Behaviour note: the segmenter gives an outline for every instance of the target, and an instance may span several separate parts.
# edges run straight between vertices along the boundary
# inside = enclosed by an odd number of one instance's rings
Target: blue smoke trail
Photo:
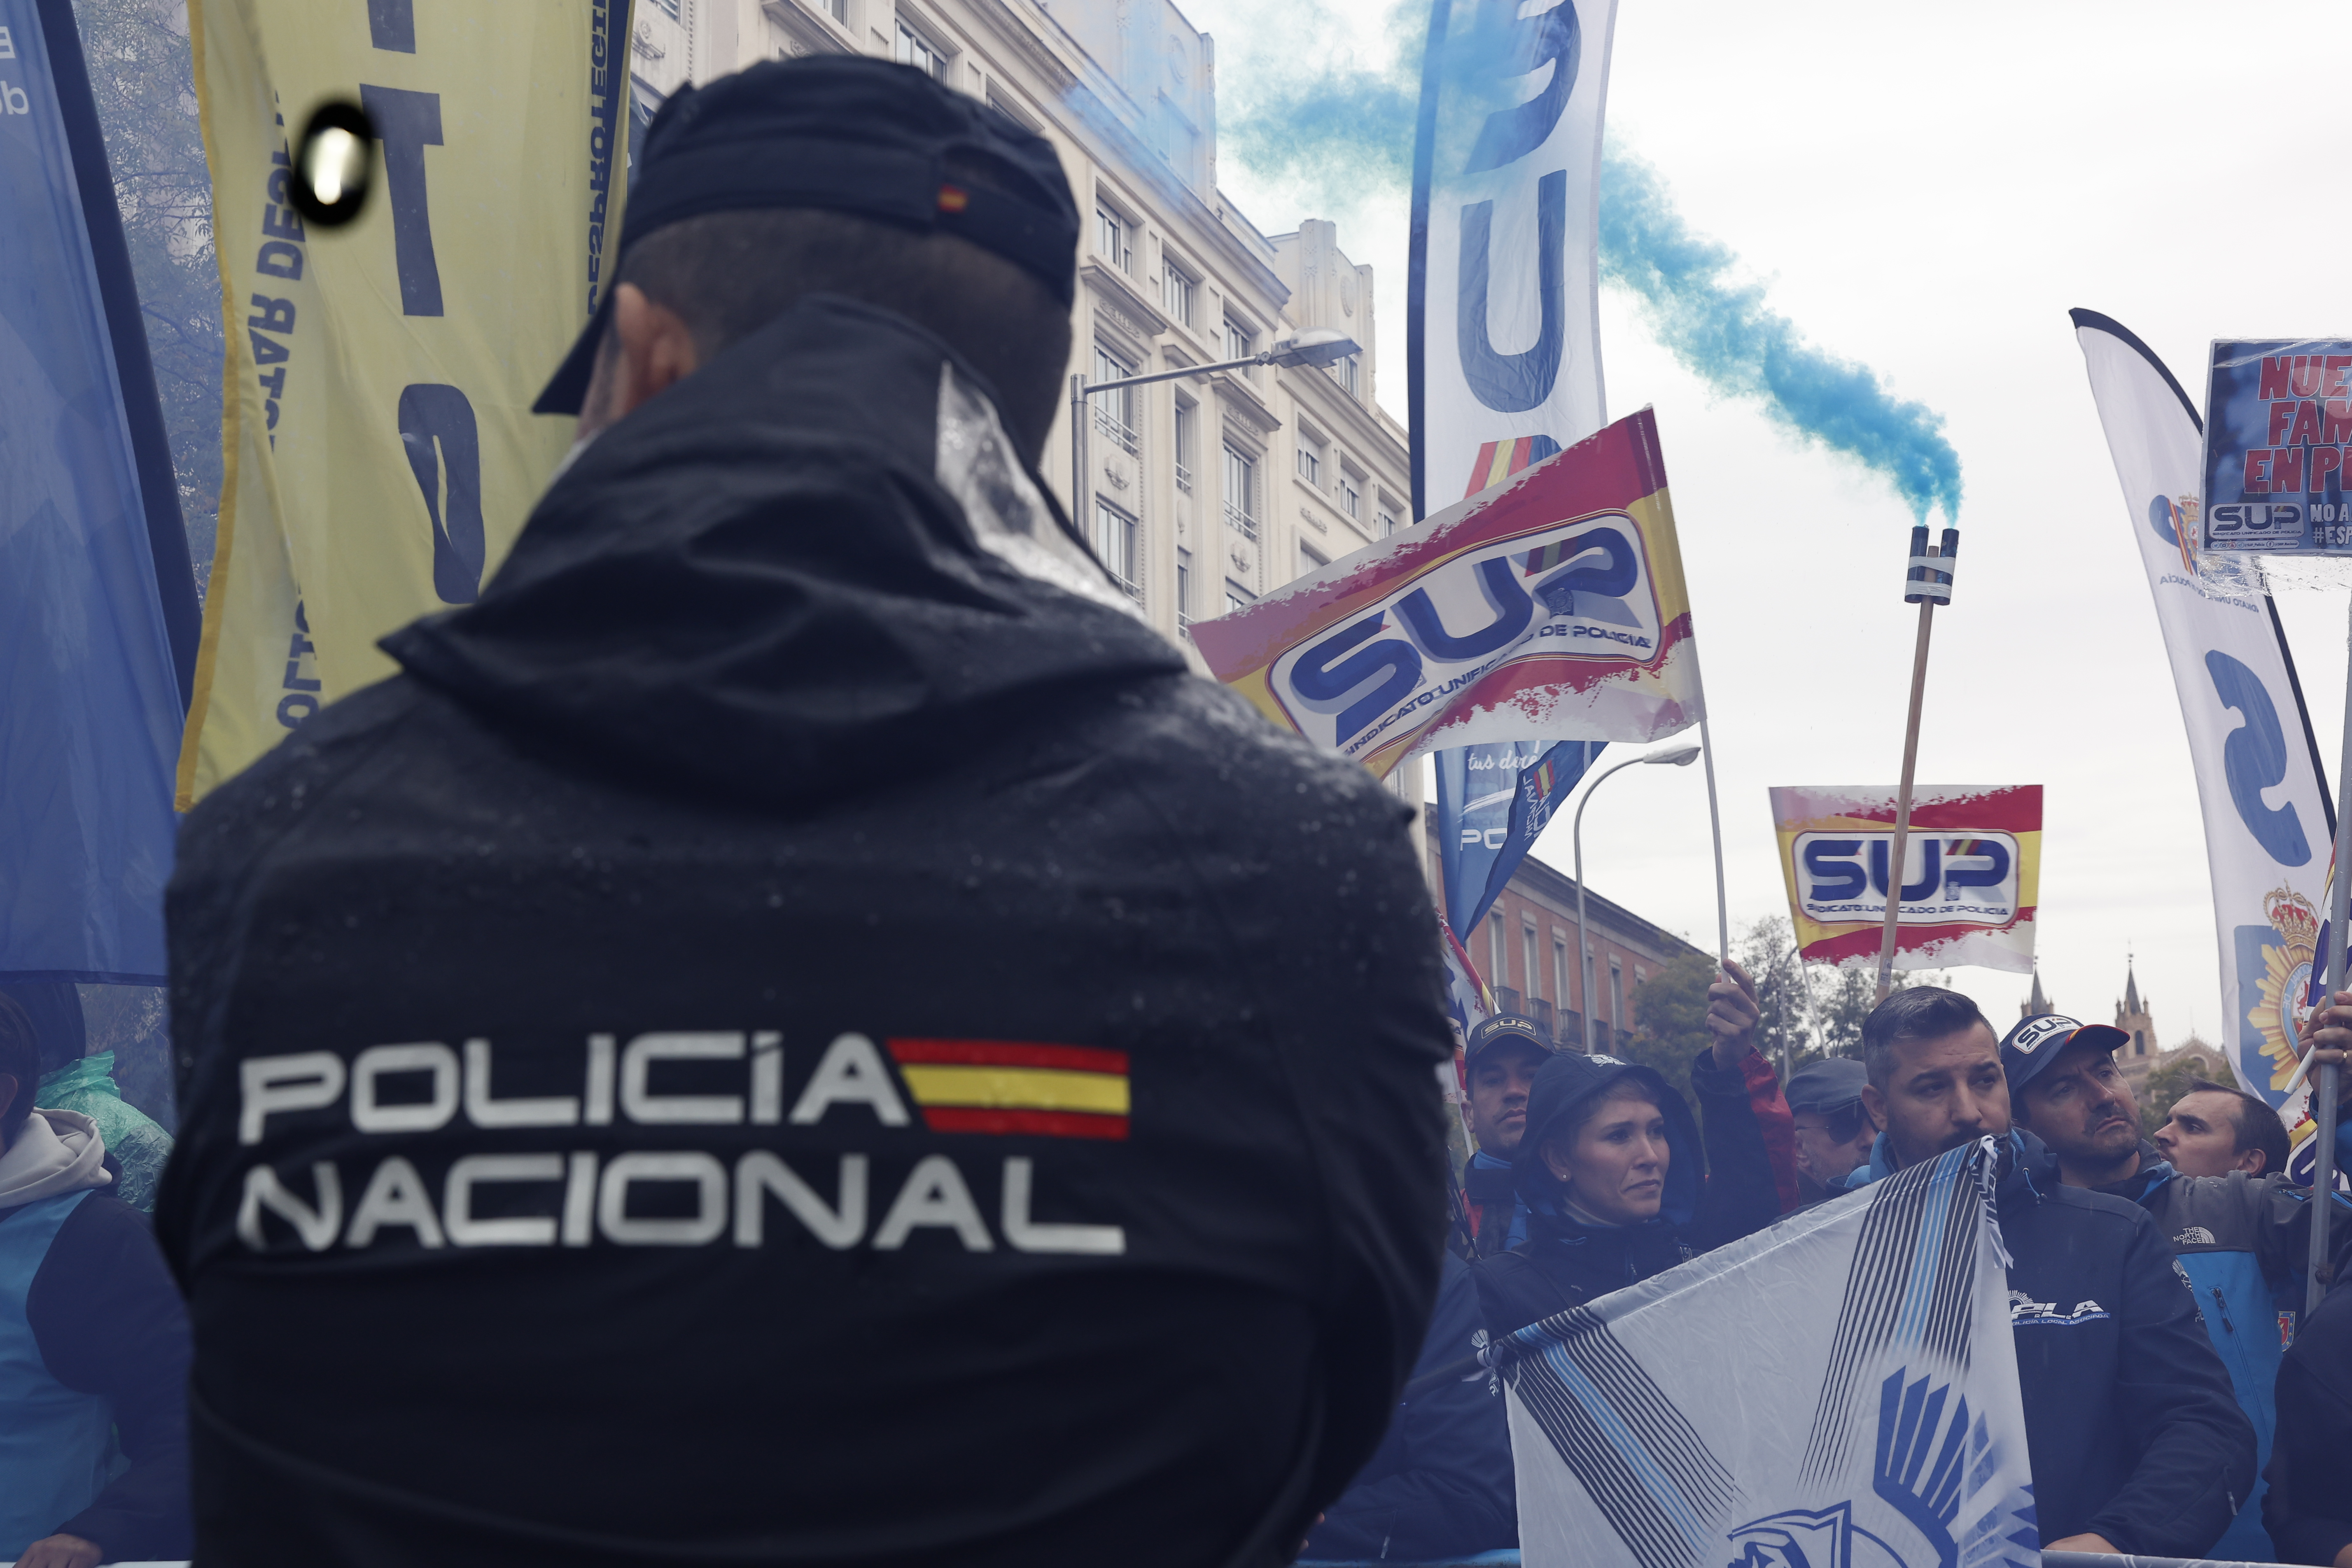
[[[1729,247],[1689,230],[1654,169],[1613,143],[1603,149],[1598,238],[1603,280],[1633,293],[1653,334],[1683,364],[1717,392],[1759,403],[1769,417],[1803,440],[1853,458],[1886,478],[1918,520],[1936,508],[1956,521],[1963,494],[1960,458],[1943,433],[1943,417],[1923,405],[1894,397],[1867,366],[1839,358],[1807,342],[1792,321],[1766,305],[1762,285],[1734,282],[1737,258]],[[1410,180],[1426,10],[1424,0],[1402,0],[1384,23],[1396,62],[1381,70],[1342,66],[1310,74],[1279,72],[1250,81],[1222,117],[1221,134],[1234,155],[1262,177],[1297,181],[1342,211],[1370,185],[1402,190]]]
[[[1959,458],[1942,432],[1943,417],[1919,403],[1895,399],[1864,365],[1837,358],[1805,342],[1792,321],[1766,306],[1760,284],[1736,285],[1727,279],[1737,258],[1727,247],[1689,231],[1653,169],[1613,143],[1604,147],[1599,216],[1599,247],[1603,279],[1634,293],[1654,335],[1682,363],[1723,393],[1759,400],[1769,416],[1783,426],[1885,475],[1920,521],[1934,506],[1956,521],[1963,495]]]

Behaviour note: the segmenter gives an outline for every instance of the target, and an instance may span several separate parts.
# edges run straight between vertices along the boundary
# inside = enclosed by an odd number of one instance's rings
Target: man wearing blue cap
[[[671,99],[647,132],[610,299],[540,404],[580,417],[581,443],[477,603],[387,638],[403,673],[335,704],[191,814],[168,903],[184,1123],[157,1221],[195,1322],[190,1405],[199,1560],[247,1568],[639,1568],[1276,1564],[1376,1448],[1430,1315],[1445,1211],[1438,1065],[1451,1058],[1435,921],[1399,805],[1360,769],[1275,731],[1136,617],[1035,474],[1067,356],[1078,212],[1048,143],[910,68],[836,57],[763,65]]]
[[[2293,1341],[2305,1296],[2311,1220],[2307,1191],[2294,1185],[2285,1173],[2193,1176],[2180,1173],[2143,1136],[2133,1089],[2112,1059],[2129,1037],[2121,1029],[2045,1015],[2021,1021],[2004,1044],[2003,1058],[2017,1124],[2036,1135],[2055,1155],[2063,1182],[2139,1204],[2168,1238],[2194,1289],[2208,1336],[2230,1374],[2236,1398],[2256,1431],[2258,1481],[2211,1554],[2231,1561],[2270,1561],[2276,1555],[2263,1524],[2262,1469],[2268,1467],[2276,1419],[2274,1395],[2284,1348]],[[2352,1208],[2340,1198],[2335,1234],[2340,1257],[2352,1240]]]
[[[2232,1396],[2229,1376],[2200,1327],[2197,1300],[2152,1218],[2130,1201],[2063,1183],[2057,1159],[2032,1133],[2012,1128],[2011,1088],[2020,1066],[2071,1038],[2073,1020],[2027,1020],[2000,1042],[1971,998],[1926,984],[1895,990],[1864,1020],[1865,1103],[1885,1131],[1848,1185],[1859,1188],[1900,1168],[1979,1139],[1995,1139],[2000,1157],[1996,1203],[2009,1264],[2010,1307],[2042,1548],[2191,1559],[2207,1553],[2251,1494],[2255,1476],[2254,1433]]]

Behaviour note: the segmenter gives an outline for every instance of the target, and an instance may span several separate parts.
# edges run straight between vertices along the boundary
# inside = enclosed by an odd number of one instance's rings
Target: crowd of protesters
[[[1275,731],[1129,617],[1034,479],[1067,361],[1078,209],[1047,143],[912,69],[831,57],[763,67],[673,96],[646,132],[612,291],[540,406],[581,416],[581,443],[478,603],[386,639],[404,672],[333,706],[190,816],[169,905],[184,1140],[173,1150],[86,1051],[70,985],[0,997],[0,1549],[30,1568],[182,1554],[247,1568],[450,1564],[1235,1563],[1448,1559],[1516,1544],[1517,1511],[1496,1342],[1952,1149],[1990,1139],[2040,1531],[2049,1549],[2352,1565],[2352,1299],[2298,1321],[2314,1259],[2278,1118],[2256,1098],[2200,1081],[2145,1142],[2111,1029],[2043,1015],[2000,1036],[1964,995],[1907,987],[1868,1016],[1860,1056],[1780,1076],[1755,1048],[1756,992],[1735,965],[1713,985],[1689,1102],[1653,1068],[1556,1047],[1530,1019],[1483,1022],[1461,1065],[1471,1155],[1448,1206],[1434,1074],[1448,1059],[1435,925],[1402,810],[1360,769]],[[2335,1063],[2352,1041],[2352,992],[2305,1026]]]
[[[1679,1096],[1651,1068],[1553,1048],[1532,1020],[1505,1016],[1480,1025],[1465,1050],[1463,1119],[1477,1150],[1467,1164],[1456,1239],[1495,1339],[1778,1219],[1772,1194],[1796,1188],[1798,1207],[1858,1190],[1906,1165],[1989,1136],[2000,1149],[1996,1200],[2010,1264],[2011,1315],[2044,1549],[2352,1567],[2352,1514],[2340,1457],[2352,1450],[2352,1303],[2345,1291],[2298,1329],[2309,1272],[2310,1193],[2287,1175],[2288,1131],[2265,1101],[2231,1086],[2195,1080],[2152,1139],[2142,1139],[2135,1094],[2113,1058],[2125,1033],[2048,1014],[2023,1020],[2001,1038],[1968,997],[1936,986],[1898,989],[1864,1022],[1863,1059],[1822,1058],[1792,1073],[1784,1095],[1748,1041],[1756,1010],[1737,968],[1709,993],[1715,1047],[1694,1064],[1705,1136]],[[1387,1514],[1389,1558],[1471,1553],[1516,1544],[1511,1520],[1403,1511]],[[1499,1381],[1432,1388],[1423,1397],[1465,1407],[1449,1421],[1492,1487],[1507,1480]],[[2306,1024],[2304,1035],[2324,1052],[2352,1046],[2352,993]],[[2352,1263],[2352,1205],[2338,1196],[2335,1267]],[[1483,1436],[1470,1427],[1462,1385],[1487,1394]],[[1419,1378],[1397,1414],[1400,1430],[1415,1420]],[[1424,1351],[1425,1368],[1444,1358],[1459,1329]],[[2352,1153],[2352,1117],[2346,1120],[2337,1158]],[[1351,1517],[1353,1492],[1332,1513]]]

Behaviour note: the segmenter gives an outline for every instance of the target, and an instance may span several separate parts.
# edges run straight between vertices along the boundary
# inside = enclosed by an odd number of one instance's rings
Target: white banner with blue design
[[[1993,1148],[1990,1140],[1948,1152],[1628,1289],[1509,1335],[1497,1349],[1507,1385],[1524,1564],[1530,1568],[1625,1563],[1653,1568],[2036,1568],[2040,1552],[2001,1246],[1990,1200]]]
[[[2201,502],[2202,425],[2194,405],[2162,362],[2131,332],[2108,318],[2080,309],[2072,313],[2126,502],[2126,520],[2147,572],[2181,705],[2202,807],[2219,944],[2224,1044],[2239,1083],[2297,1118],[2282,1093],[2296,1065],[2294,1026],[2307,1010],[2306,994],[2326,909],[2326,879],[2334,826],[2315,745],[2284,636],[2267,594],[2210,580],[2201,572],[2195,543]]]

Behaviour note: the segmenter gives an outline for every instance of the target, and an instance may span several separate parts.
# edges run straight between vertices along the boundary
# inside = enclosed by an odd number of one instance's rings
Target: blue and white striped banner
[[[2034,1568],[2039,1548],[2001,1247],[1990,1200],[1990,1142],[1954,1151],[1633,1287],[1523,1330],[1503,1342],[1524,1561],[1531,1568],[1615,1562],[1664,1568]]]

